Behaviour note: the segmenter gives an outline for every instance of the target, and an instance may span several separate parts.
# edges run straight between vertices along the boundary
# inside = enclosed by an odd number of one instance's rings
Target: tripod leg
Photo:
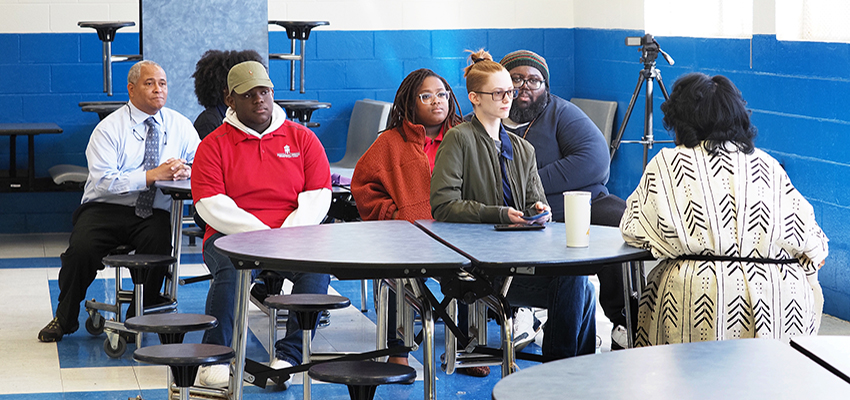
[[[644,135],[642,139],[643,145],[643,169],[645,170],[648,160],[648,150],[651,148],[654,141],[653,128],[653,101],[654,89],[652,72],[650,72],[650,76],[647,80],[645,103],[645,112]]]
[[[641,71],[636,87],[634,91],[620,127],[616,136],[612,140],[610,147],[610,158],[612,159],[620,144],[626,127],[643,84],[646,78],[644,71]]]
[[[669,97],[668,92],[663,82],[660,71],[656,70],[656,73],[655,78],[657,81],[662,91],[663,97],[664,95],[665,100],[669,100]]]

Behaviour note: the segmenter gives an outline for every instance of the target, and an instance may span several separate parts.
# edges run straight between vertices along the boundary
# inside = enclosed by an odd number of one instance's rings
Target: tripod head
[[[660,52],[669,65],[673,65],[674,61],[667,53],[662,50],[652,35],[648,33],[641,37],[626,37],[625,42],[627,46],[640,46],[641,56],[640,60],[644,65],[644,69],[640,71],[638,83],[631,98],[622,123],[617,134],[612,140],[610,147],[610,154],[612,158],[621,143],[637,143],[644,146],[643,165],[645,169],[648,159],[648,150],[652,148],[655,143],[672,143],[672,141],[655,141],[653,133],[653,82],[657,80],[665,99],[670,99],[661,77],[661,72],[655,68],[657,56]],[[644,136],[639,140],[622,140],[623,135],[641,88],[646,82],[646,103],[644,121]]]
[[[640,60],[644,65],[644,68],[648,70],[654,68],[658,54],[661,53],[666,62],[670,65],[674,65],[675,61],[665,52],[661,49],[658,43],[651,34],[647,33],[645,36],[639,37],[626,37],[625,41],[627,46],[641,46],[638,50],[642,53]]]

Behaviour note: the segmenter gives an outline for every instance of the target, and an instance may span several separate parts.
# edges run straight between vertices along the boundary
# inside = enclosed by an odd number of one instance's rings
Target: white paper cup
[[[564,209],[566,232],[566,243],[567,247],[589,247],[589,239],[591,200],[591,193],[584,191],[568,191],[563,193],[564,201]]]

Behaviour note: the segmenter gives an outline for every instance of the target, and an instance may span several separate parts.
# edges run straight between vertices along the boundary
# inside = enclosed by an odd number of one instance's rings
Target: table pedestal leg
[[[10,135],[10,160],[9,177],[12,179],[16,178],[16,135]]]
[[[513,340],[513,327],[511,309],[510,305],[504,296],[494,294],[480,299],[487,304],[490,309],[500,314],[502,320],[501,333],[501,338],[503,354],[502,359],[502,377],[506,377],[512,373],[516,358]]]
[[[423,281],[419,279],[409,279],[408,281],[416,298],[420,299],[421,303],[420,311],[422,320],[423,338],[423,362],[424,384],[424,398],[427,400],[436,400],[436,376],[434,340],[434,321],[432,308],[424,293],[427,289]],[[404,296],[404,290],[402,286],[402,289],[398,290],[397,295]],[[413,336],[412,333],[408,336]]]
[[[183,206],[183,200],[172,199],[171,217],[172,239],[172,255],[178,261],[174,264],[172,276],[166,289],[168,295],[175,300],[177,299],[177,290],[179,279],[179,268],[181,261],[180,259],[182,251],[182,228]]]
[[[35,167],[34,162],[34,135],[28,135],[28,174],[27,178],[28,182],[27,190],[33,190],[34,186]]]
[[[377,317],[376,330],[376,349],[379,350],[386,349],[387,345],[388,305],[389,287],[383,279],[378,279],[378,296],[377,294],[378,302],[376,308]]]
[[[628,347],[633,349],[634,345],[635,330],[637,321],[633,321],[631,306],[631,298],[639,299],[642,292],[643,284],[643,274],[644,264],[642,260],[636,262],[626,262],[622,264],[624,280],[623,279],[625,306],[626,327],[628,334]]]
[[[232,400],[241,400],[243,392],[242,381],[243,381],[247,342],[247,333],[248,299],[250,287],[251,273],[251,269],[238,269],[239,278],[235,298],[234,323],[232,346],[235,352],[235,357],[232,366],[231,377],[229,385]]]

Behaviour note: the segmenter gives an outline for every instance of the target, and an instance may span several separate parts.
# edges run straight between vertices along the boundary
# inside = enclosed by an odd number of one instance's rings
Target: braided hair
[[[258,52],[251,50],[238,51],[234,50],[223,51],[219,50],[207,50],[196,64],[196,69],[193,74],[196,96],[200,105],[206,108],[211,108],[224,103],[224,98],[227,91],[227,76],[230,69],[235,65],[245,61],[256,61],[264,64],[264,61]]]
[[[416,115],[416,111],[419,93],[417,91],[427,77],[435,77],[440,80],[449,93],[448,109],[447,116],[442,125],[445,131],[463,122],[462,118],[459,114],[460,107],[454,93],[446,80],[431,70],[423,68],[411,72],[401,83],[396,93],[387,128],[389,130],[403,127],[403,122],[406,120],[412,123],[418,123]],[[407,141],[402,129],[398,129],[402,134],[403,139]]]

